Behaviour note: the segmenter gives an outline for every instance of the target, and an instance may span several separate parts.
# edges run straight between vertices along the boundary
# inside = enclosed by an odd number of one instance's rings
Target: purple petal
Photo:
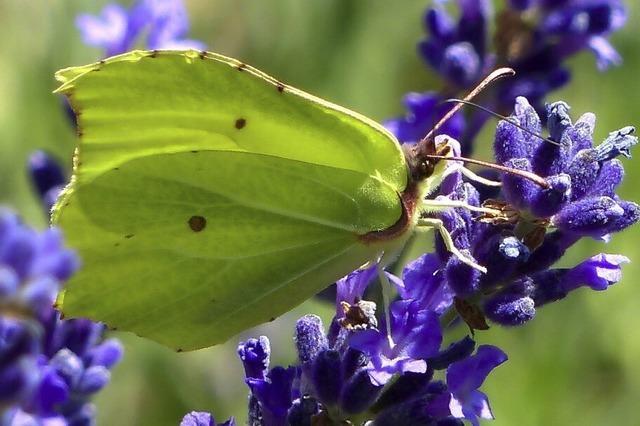
[[[465,336],[463,339],[453,342],[445,349],[441,351],[436,355],[428,359],[428,364],[431,369],[440,370],[447,368],[451,364],[466,358],[472,354],[475,348],[475,342],[470,336]]]
[[[349,346],[371,356],[375,355],[380,349],[382,347],[389,346],[386,342],[387,339],[385,334],[377,330],[371,329],[359,331],[352,334],[349,338]]]
[[[400,292],[401,297],[405,299],[410,299],[419,300],[422,307],[433,311],[437,313],[441,313],[449,307],[453,301],[453,293],[450,288],[443,279],[443,275],[441,271],[442,263],[436,254],[430,253],[422,256],[406,265],[403,272],[404,291]]]
[[[435,4],[433,8],[428,9],[425,15],[425,25],[433,38],[440,39],[448,39],[454,36],[455,25],[449,14],[447,13],[445,9],[438,4]]]
[[[292,401],[292,387],[294,379],[296,375],[296,369],[293,367],[286,368],[280,367],[274,367],[268,374],[266,380],[247,378],[246,381],[252,392],[259,400],[263,408],[267,410],[276,418],[285,418]]]
[[[619,66],[622,62],[622,58],[618,52],[617,52],[606,38],[599,36],[593,36],[588,39],[588,46],[596,57],[596,63],[599,70],[604,71],[613,66]]]
[[[375,386],[383,386],[387,383],[392,379],[395,373],[400,372],[400,368],[394,368],[395,366],[394,364],[391,369],[389,365],[385,365],[383,366],[367,368],[367,372],[372,384]],[[425,364],[425,370],[426,368],[426,362]]]
[[[611,285],[617,283],[622,277],[621,265],[631,262],[626,256],[601,253],[588,259],[566,272],[562,279],[563,288],[568,292],[582,286],[588,286],[595,290],[599,291],[607,289]]]
[[[32,414],[25,412],[20,409],[15,409],[15,411],[11,412],[7,418],[3,417],[3,419],[7,421],[6,426],[69,426],[68,419],[61,415],[49,416],[43,416]]]
[[[216,426],[216,422],[211,414],[206,412],[200,412],[192,411],[184,416],[179,426]]]
[[[41,198],[53,187],[59,187],[68,181],[63,170],[59,163],[51,156],[43,151],[39,150],[34,152],[29,156],[28,165],[29,174],[32,182]]]
[[[492,370],[507,360],[507,355],[497,347],[488,345],[483,345],[478,347],[476,354],[464,360],[456,362],[449,367],[446,374],[447,384],[452,393],[460,400],[466,400],[467,396],[474,390],[478,389]]]
[[[99,345],[91,348],[89,357],[91,365],[99,365],[110,368],[120,361],[123,355],[124,350],[122,344],[116,339],[107,339]]]
[[[75,391],[85,394],[92,394],[97,392],[106,386],[110,380],[111,375],[109,370],[103,366],[91,366],[85,370]]]
[[[445,49],[443,61],[441,65],[441,72],[461,87],[467,87],[477,80],[481,71],[481,60],[471,43],[465,42],[461,42],[450,45]]]
[[[427,133],[442,116],[453,107],[449,104],[442,104],[443,98],[434,92],[416,93],[411,92],[404,97],[404,103],[408,113],[403,117],[389,120],[384,123],[385,127],[391,131],[402,143],[414,143],[424,137]],[[460,137],[464,129],[464,118],[461,113],[457,113],[447,122],[443,126],[437,134],[446,134],[454,138]]]
[[[490,419],[494,419],[487,396],[483,393],[474,389],[468,396],[466,400],[462,401],[452,396],[449,406],[450,411],[453,416],[457,418],[466,418],[473,426],[479,426],[478,418]]]
[[[405,355],[413,359],[425,359],[433,356],[437,354],[442,343],[443,336],[439,320],[439,316],[435,313],[427,310],[423,310],[418,313],[413,329],[407,330],[403,330],[404,337],[400,340],[396,341],[397,347],[393,349],[396,354],[399,350],[401,355]],[[398,334],[394,329],[394,338]]]
[[[494,419],[494,418],[487,396],[483,392],[479,391],[474,391],[471,395],[470,403],[473,408],[476,415],[481,418],[486,419]]]
[[[0,300],[7,300],[8,298],[13,296],[18,289],[20,282],[19,278],[13,269],[0,264]]]
[[[81,359],[74,353],[68,349],[64,348],[57,352],[50,361],[50,364],[55,370],[66,382],[69,386],[74,387],[78,384],[84,371],[84,365]]]
[[[26,304],[35,312],[39,312],[47,308],[52,306],[59,289],[60,283],[56,280],[49,276],[43,276],[29,282],[22,288],[21,297]]]
[[[93,46],[100,47],[106,50],[108,56],[126,51],[130,46],[125,45],[125,39],[127,32],[128,15],[126,10],[118,4],[108,4],[101,12],[99,16],[83,14],[79,15],[76,19],[76,24],[81,34],[84,43]]]
[[[32,400],[32,404],[41,412],[48,413],[53,413],[56,405],[65,401],[69,398],[70,390],[68,383],[52,368],[45,367],[42,371],[42,376]]]
[[[340,302],[345,302],[352,304],[363,298],[366,289],[376,276],[377,272],[377,265],[373,265],[365,269],[360,269],[353,272],[336,282],[337,291],[336,298],[336,315],[341,318],[344,314]]]

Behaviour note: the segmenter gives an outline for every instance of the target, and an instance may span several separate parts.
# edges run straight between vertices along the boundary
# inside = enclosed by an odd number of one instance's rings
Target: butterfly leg
[[[387,338],[391,347],[392,349],[395,345],[392,338],[391,331],[390,303],[392,291],[392,285],[389,280],[380,262],[377,266],[377,271],[379,279],[381,283],[382,295],[385,317],[385,322]]]
[[[440,199],[425,199],[423,203],[425,213],[426,212],[434,212],[441,211],[447,208],[462,208],[470,211],[489,214],[494,215],[499,215],[501,212],[498,210],[490,208],[474,206],[460,200],[451,200],[445,197],[440,197]]]
[[[434,218],[420,218],[417,225],[419,227],[431,228],[437,230],[440,234],[447,249],[450,252],[462,262],[473,268],[478,270],[483,273],[487,273],[487,269],[477,263],[469,256],[463,253],[456,247],[451,235],[444,225],[444,224],[440,219]]]

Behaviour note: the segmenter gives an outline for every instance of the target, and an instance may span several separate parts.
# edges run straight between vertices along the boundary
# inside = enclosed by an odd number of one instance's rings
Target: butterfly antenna
[[[442,103],[454,103],[462,105],[467,105],[475,107],[493,116],[505,121],[527,133],[540,139],[547,142],[557,146],[561,146],[561,144],[549,138],[546,138],[530,130],[507,117],[476,103],[462,99],[453,98],[442,101]]]
[[[522,177],[531,181],[543,188],[546,189],[550,188],[549,183],[542,177],[532,172],[516,169],[501,165],[480,160],[463,157],[426,154],[426,158],[433,159],[442,160],[461,161],[467,163],[479,165],[499,171]]]
[[[491,83],[501,78],[515,75],[515,70],[505,67],[494,70],[463,98],[463,101],[469,102],[485,89]],[[459,102],[441,118],[420,142],[425,144],[427,140],[431,139],[440,128],[455,114],[461,109],[464,103]]]

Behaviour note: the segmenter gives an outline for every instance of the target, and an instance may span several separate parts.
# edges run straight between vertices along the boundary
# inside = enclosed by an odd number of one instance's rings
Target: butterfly
[[[412,150],[403,149],[392,134],[373,120],[289,86],[237,60],[209,52],[187,51],[134,51],[89,65],[61,70],[55,75],[62,85],[56,91],[66,95],[77,116],[80,143],[75,152],[73,176],[52,211],[52,222],[63,229],[69,245],[78,251],[84,264],[59,296],[57,305],[67,317],[86,317],[154,340],[181,352],[219,344],[247,328],[276,318],[353,270],[375,261],[383,265],[396,255],[416,229],[438,229],[450,251],[472,267],[485,269],[457,250],[441,221],[421,215],[421,211],[462,206],[426,198],[444,178],[447,158],[455,158],[446,137],[435,138],[432,132]],[[504,69],[486,80],[505,74]]]

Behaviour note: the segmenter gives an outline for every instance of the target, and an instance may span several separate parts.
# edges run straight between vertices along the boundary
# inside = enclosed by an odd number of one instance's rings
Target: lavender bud
[[[342,373],[342,360],[339,352],[332,350],[324,350],[318,354],[313,364],[312,375],[312,380],[314,385],[315,393],[322,403],[326,405],[332,405],[336,403],[340,394],[343,380]]]
[[[305,315],[297,321],[294,338],[299,358],[305,370],[311,368],[311,364],[320,352],[329,348],[322,321],[317,315]]]
[[[372,384],[368,372],[361,370],[356,373],[348,380],[343,388],[340,398],[340,405],[346,413],[354,414],[359,413],[367,409],[377,398],[383,386],[376,386]]]

